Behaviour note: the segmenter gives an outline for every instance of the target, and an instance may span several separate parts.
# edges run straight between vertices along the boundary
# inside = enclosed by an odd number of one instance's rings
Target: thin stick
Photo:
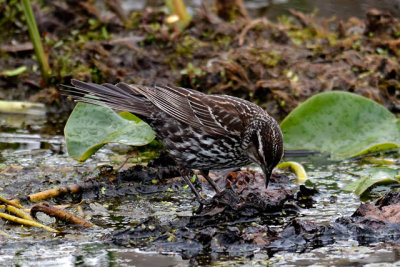
[[[31,216],[31,215],[22,210],[17,208],[13,206],[7,205],[6,208],[8,211],[23,219],[28,220],[35,221]]]
[[[82,191],[82,186],[81,186],[77,184],[72,184],[74,185],[69,185],[64,187],[56,188],[44,191],[38,193],[30,194],[29,197],[30,201],[35,202],[43,200],[54,197],[60,196],[69,193],[78,193]]]
[[[0,217],[10,221],[20,224],[31,226],[42,228],[48,231],[56,233],[59,233],[59,231],[47,226],[34,221],[24,219],[4,213],[0,213]]]
[[[8,200],[0,196],[0,202],[2,202],[9,205],[13,206],[20,209],[21,209],[25,208],[19,204],[17,200]]]
[[[47,214],[48,215],[56,218],[63,221],[78,225],[85,227],[91,227],[94,225],[93,224],[65,210],[59,209],[46,203],[42,203],[31,208],[31,214],[34,218],[37,212],[42,212]]]

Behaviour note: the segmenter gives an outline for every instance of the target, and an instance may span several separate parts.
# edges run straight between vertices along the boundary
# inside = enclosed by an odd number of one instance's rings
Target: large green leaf
[[[352,157],[376,151],[400,147],[400,123],[393,114],[380,104],[355,94],[344,92],[335,91],[333,92],[322,93],[312,97],[292,111],[282,122],[281,126],[284,137],[284,145],[286,150],[297,150],[301,149],[318,151],[331,153],[332,157],[338,159]]]
[[[119,115],[109,108],[83,103],[78,103],[69,118],[64,130],[68,153],[73,158],[81,162],[86,160],[106,143],[121,143],[136,146],[141,146],[149,143],[156,137],[151,127],[144,122],[139,120],[136,116],[124,112]]]
[[[372,168],[364,170],[354,173],[356,175],[361,177],[361,178],[345,186],[342,190],[354,192],[357,195],[361,195],[367,190],[374,185],[380,183],[393,183],[395,182],[400,183],[400,171],[390,168],[385,168]]]

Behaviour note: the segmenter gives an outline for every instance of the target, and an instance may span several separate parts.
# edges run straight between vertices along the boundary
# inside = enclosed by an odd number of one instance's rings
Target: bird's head
[[[244,147],[246,147],[249,158],[260,166],[263,170],[266,188],[268,186],[269,180],[273,169],[280,161],[283,155],[283,138],[281,130],[276,120],[269,116],[264,118],[254,120],[249,124],[244,137]]]

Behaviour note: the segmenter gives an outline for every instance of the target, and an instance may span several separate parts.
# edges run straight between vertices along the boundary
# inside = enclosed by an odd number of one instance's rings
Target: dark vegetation
[[[1,1],[0,6],[0,24],[3,29],[0,34],[1,69],[10,70],[26,65],[29,70],[17,76],[0,75],[0,98],[37,101],[47,103],[53,112],[71,111],[72,102],[59,96],[59,84],[69,84],[69,79],[74,78],[101,83],[106,82],[115,83],[121,81],[141,84],[162,83],[194,88],[205,92],[230,94],[251,100],[264,107],[276,117],[282,118],[298,104],[318,92],[336,90],[355,92],[381,103],[394,113],[400,110],[399,93],[399,64],[397,60],[400,44],[397,39],[400,35],[400,22],[388,13],[370,10],[363,21],[355,18],[344,21],[318,18],[293,11],[291,17],[281,17],[277,23],[263,19],[250,20],[246,14],[233,16],[219,13],[221,18],[206,5],[199,9],[185,30],[180,31],[176,25],[167,23],[167,14],[152,8],[127,14],[120,7],[107,5],[97,6],[90,1],[64,1],[33,2],[34,12],[49,60],[51,75],[48,84],[44,84],[41,78],[18,1]]]
[[[214,212],[183,218],[178,221],[170,222],[163,222],[151,217],[135,226],[115,233],[110,241],[116,244],[131,247],[141,247],[162,252],[176,252],[189,259],[194,263],[206,263],[225,254],[228,257],[251,257],[258,248],[271,256],[280,251],[295,252],[300,253],[309,251],[316,248],[333,244],[340,241],[355,240],[363,247],[378,242],[393,242],[398,243],[400,239],[399,228],[400,221],[398,213],[400,202],[400,193],[388,193],[374,203],[369,202],[360,205],[353,215],[345,217],[340,217],[328,224],[318,224],[296,218],[297,212],[296,205],[306,208],[312,208],[312,197],[318,191],[301,186],[299,191],[295,194],[288,191],[284,194],[275,188],[278,184],[272,183],[275,192],[269,195],[268,206],[260,205],[261,201],[255,202],[249,195],[241,207],[233,207],[234,200],[227,198],[213,207]],[[283,229],[273,228],[269,225],[283,225]],[[229,175],[250,175],[245,173],[233,173]],[[214,197],[212,202],[216,203],[218,199]],[[283,183],[287,190],[289,184]],[[278,180],[280,186],[282,186],[282,180]],[[279,195],[284,198],[275,198]]]

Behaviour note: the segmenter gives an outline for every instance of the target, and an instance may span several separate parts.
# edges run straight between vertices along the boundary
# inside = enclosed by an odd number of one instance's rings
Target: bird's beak
[[[267,166],[262,166],[263,174],[264,172],[265,186],[267,189],[269,182],[272,171],[272,169],[265,167]]]

